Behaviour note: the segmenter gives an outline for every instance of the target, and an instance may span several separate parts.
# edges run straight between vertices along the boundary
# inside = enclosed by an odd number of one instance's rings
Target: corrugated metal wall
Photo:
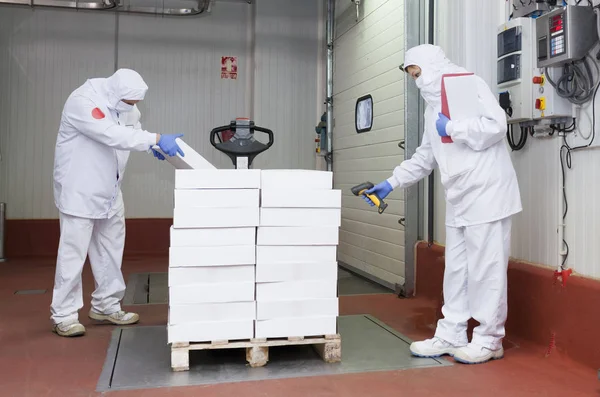
[[[323,104],[325,97],[323,90],[325,79],[324,39],[323,34],[324,21],[323,6],[325,2],[318,0],[259,0],[257,4],[255,53],[256,75],[255,79],[254,112],[256,121],[274,130],[275,142],[268,156],[256,157],[256,168],[289,168],[291,163],[296,168],[315,169],[315,129],[325,108]]]
[[[166,133],[182,132],[186,141],[219,168],[233,168],[232,161],[209,145],[209,131],[239,116],[253,117],[258,125],[273,129],[277,144],[255,160],[254,168],[315,168],[314,129],[320,115],[315,103],[320,97],[318,81],[324,79],[319,52],[323,43],[319,41],[321,5],[318,0],[304,1],[301,8],[295,1],[262,0],[256,7],[255,15],[249,4],[217,2],[211,15],[188,18],[164,18],[122,14],[118,18],[118,39],[116,33],[117,17],[113,14],[2,7],[0,15],[0,152],[3,156],[0,165],[0,200],[8,202],[8,218],[57,218],[52,193],[52,171],[55,139],[63,104],[69,93],[90,77],[109,76],[114,70],[115,62],[121,67],[130,67],[140,72],[150,87],[146,100],[140,106],[143,127],[151,131]],[[127,217],[172,217],[174,168],[142,153],[134,153],[130,158],[123,185]],[[238,80],[222,80],[220,74],[220,56],[238,56]]]
[[[444,49],[448,58],[454,62],[474,72],[484,79],[491,89],[495,90],[496,72],[496,26],[502,22],[504,14],[503,2],[467,0],[454,0],[450,2],[436,2],[434,43]],[[439,172],[435,172],[436,181],[434,189],[435,193],[434,240],[443,244],[445,240],[445,202],[443,188],[441,184]]]
[[[402,283],[404,279],[404,232],[398,221],[404,213],[404,202],[402,189],[392,193],[387,200],[389,207],[382,216],[350,193],[350,187],[367,180],[377,183],[389,177],[394,167],[402,161],[404,153],[397,145],[404,136],[404,77],[397,67],[402,63],[404,51],[404,2],[395,0],[374,0],[362,3],[360,7],[360,21],[356,23],[356,10],[353,5],[336,19],[336,36],[334,48],[334,176],[335,186],[343,191],[342,208],[342,223],[338,256],[339,260],[390,284]],[[372,95],[374,120],[371,131],[359,134],[355,130],[355,106],[358,98],[368,94]]]
[[[561,172],[559,152],[561,143],[559,139],[529,139],[524,150],[512,153],[513,163],[517,172],[524,211],[513,219],[512,257],[526,261],[554,267],[558,265],[558,246],[557,229],[559,222],[559,184]],[[445,2],[438,3],[437,15],[438,21],[436,33],[440,43],[454,60],[486,78],[491,87],[495,89],[496,29],[505,19],[504,7],[507,1],[479,2],[472,0],[453,1],[451,6]],[[600,185],[596,182],[600,176],[600,151],[596,148],[572,153],[573,170],[566,170],[568,209],[565,237],[570,249],[566,265],[581,275],[599,278],[600,274],[600,220]],[[445,236],[443,231],[444,201],[440,183],[436,187],[436,240],[444,244]],[[582,109],[580,124],[586,134],[590,132],[592,116],[592,106]],[[465,53],[466,49],[478,50],[488,48],[484,55],[478,52],[470,57]],[[478,40],[477,46],[472,42]]]
[[[2,161],[0,165],[0,199],[7,203],[8,216],[12,218],[56,218],[52,189],[52,172],[57,131],[64,102],[73,89],[82,84],[87,77],[108,75],[113,73],[115,17],[111,14],[76,13],[68,11],[38,10],[34,12],[21,8],[10,8],[2,7],[0,13],[0,129]]]

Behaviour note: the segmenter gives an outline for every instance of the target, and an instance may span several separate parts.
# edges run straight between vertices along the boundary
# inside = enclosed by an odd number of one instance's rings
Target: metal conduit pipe
[[[60,8],[83,10],[106,10],[116,8],[118,4],[115,0],[104,0],[93,2],[68,1],[54,0],[0,0],[0,5],[22,5],[30,8],[37,7]]]
[[[326,129],[327,137],[327,152],[326,159],[328,171],[332,171],[333,155],[332,135],[333,127],[333,56],[334,34],[335,4],[335,0],[327,0],[327,13],[326,30],[327,52],[326,79],[326,99],[327,111],[326,109],[327,125]]]
[[[428,215],[428,225],[427,229],[428,233],[428,246],[431,247],[434,242],[434,233],[435,197],[435,171],[432,171],[428,179],[428,201],[427,205]],[[429,0],[428,7],[428,40],[429,44],[434,44],[435,22],[435,5],[434,0]]]
[[[5,252],[5,245],[6,223],[6,203],[0,203],[0,262],[4,262],[6,261]]]
[[[197,0],[195,7],[183,8],[165,8],[164,3],[162,7],[132,6],[130,2],[121,2],[121,0],[111,0],[83,1],[77,0],[73,1],[51,0],[0,0],[0,6],[5,5],[18,6],[53,8],[70,9],[86,11],[97,11],[101,10],[127,13],[132,14],[141,14],[161,16],[191,16],[201,14],[210,10],[211,0]]]

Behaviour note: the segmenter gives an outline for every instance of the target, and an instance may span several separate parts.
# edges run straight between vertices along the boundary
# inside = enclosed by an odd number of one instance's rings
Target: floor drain
[[[42,294],[46,293],[47,290],[43,289],[38,289],[40,290],[19,290],[15,291],[14,295],[27,295]]]

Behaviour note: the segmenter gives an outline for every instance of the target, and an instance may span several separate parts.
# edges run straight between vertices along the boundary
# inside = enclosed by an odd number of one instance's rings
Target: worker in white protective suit
[[[447,73],[463,73],[467,71],[451,63],[439,46],[421,45],[407,51],[402,69],[413,77],[427,106],[424,114],[425,127],[421,145],[410,159],[404,161],[393,171],[393,175],[366,193],[376,193],[383,199],[394,189],[409,187],[430,174],[437,164],[446,197],[446,234],[445,269],[443,286],[444,304],[442,309],[443,317],[438,323],[434,338],[413,343],[410,348],[413,355],[423,357],[454,356],[456,361],[464,363],[479,363],[502,358],[504,354],[502,343],[507,312],[507,273],[511,235],[511,216],[522,210],[517,178],[504,139],[507,129],[505,113],[484,81],[477,77],[481,117],[452,121],[441,114],[441,76]],[[467,343],[467,322],[471,317],[481,324],[474,329],[472,341]],[[454,143],[442,143],[443,136],[450,136]],[[368,198],[364,197],[369,204],[373,204]]]
[[[136,104],[144,98],[148,88],[141,76],[133,70],[121,69],[108,78],[89,79],[71,94],[64,105],[55,150],[54,175],[54,199],[59,212],[61,230],[51,308],[51,318],[54,324],[53,331],[61,336],[76,336],[85,334],[85,328],[78,322],[78,311],[83,307],[82,284],[81,276],[85,260],[89,256],[96,287],[93,293],[89,315],[91,319],[121,325],[133,324],[139,321],[139,315],[121,310],[120,303],[124,296],[125,285],[121,269],[125,238],[124,204],[120,188],[130,151],[152,151],[157,159],[164,160],[164,156],[151,148],[156,145],[169,156],[184,155],[175,140],[182,134],[160,135],[141,129],[140,114]]]

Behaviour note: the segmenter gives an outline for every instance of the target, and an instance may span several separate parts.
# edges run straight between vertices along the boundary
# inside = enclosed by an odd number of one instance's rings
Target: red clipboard
[[[455,74],[445,74],[442,76],[441,87],[441,96],[442,104],[441,113],[451,120],[451,118],[448,106],[448,101],[446,95],[445,85],[445,81],[444,81],[446,77],[454,77],[474,75],[474,73],[457,73]],[[442,143],[453,143],[451,136],[441,137]]]

